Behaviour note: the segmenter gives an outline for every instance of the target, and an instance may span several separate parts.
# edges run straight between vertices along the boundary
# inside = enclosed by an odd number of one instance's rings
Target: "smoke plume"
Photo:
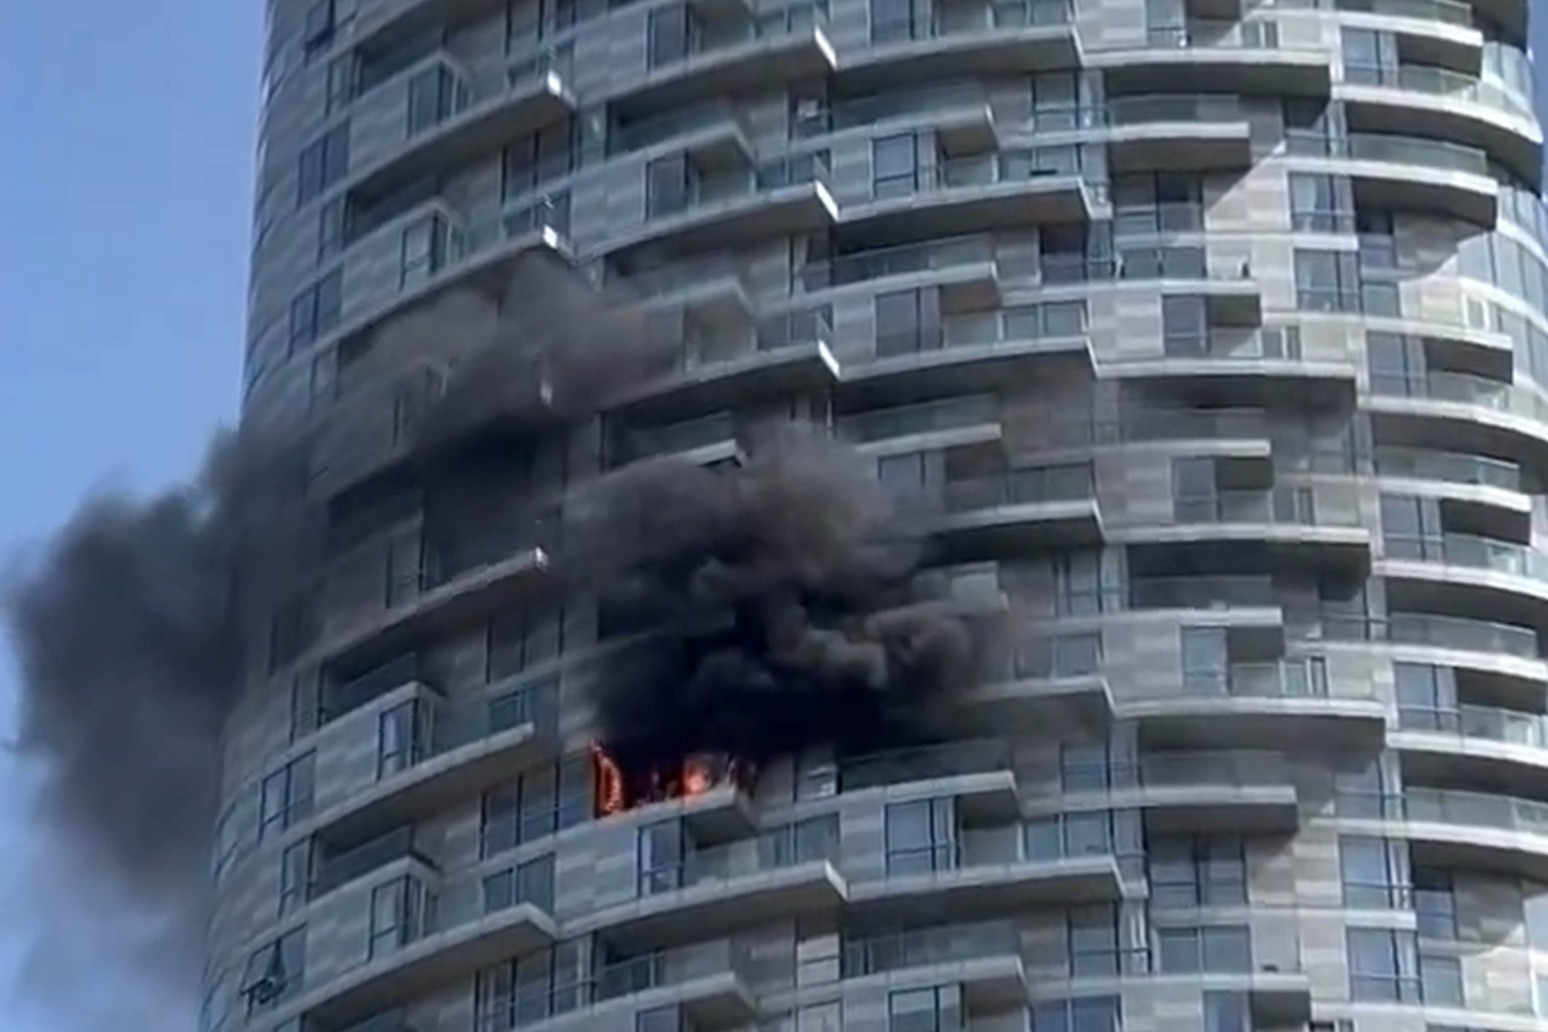
[[[791,430],[766,442],[743,468],[712,469],[669,458],[626,468],[571,505],[565,557],[598,587],[627,638],[600,663],[590,687],[605,746],[628,778],[671,769],[693,753],[721,753],[755,761],[820,742],[853,749],[911,736],[930,724],[945,691],[969,673],[969,633],[920,569],[926,542],[917,525],[903,518],[859,460],[823,439]]]

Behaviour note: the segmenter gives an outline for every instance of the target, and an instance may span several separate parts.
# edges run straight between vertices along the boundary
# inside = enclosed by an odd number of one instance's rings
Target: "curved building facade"
[[[1548,222],[1526,44],[1529,0],[269,0],[244,418],[256,425],[317,427],[307,489],[329,519],[314,579],[276,612],[226,736],[203,1025],[205,1032],[494,1032],[543,1026],[594,1032],[1153,1032],[1531,1030],[1548,1027],[1548,461]],[[545,572],[544,538],[484,517],[514,490],[554,490],[646,453],[735,462],[756,428],[789,419],[822,424],[871,459],[888,487],[942,500],[941,553],[986,628],[988,678],[962,691],[940,745],[849,757],[819,747],[735,776],[708,764],[680,773],[660,798],[620,805],[576,690],[602,635],[595,601],[527,591]],[[599,284],[632,280],[690,344],[681,370],[503,465],[483,504],[453,506],[402,460],[414,421],[443,389],[458,340],[405,345],[393,328],[453,287],[468,326],[496,316],[504,268],[529,250],[554,252]]]

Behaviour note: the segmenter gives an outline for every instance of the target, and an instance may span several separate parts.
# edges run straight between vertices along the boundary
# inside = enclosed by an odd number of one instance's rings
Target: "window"
[[[697,49],[697,44],[702,35],[702,27],[694,10],[687,3],[652,11],[648,17],[649,67],[656,68],[682,61]]]
[[[1008,340],[1061,339],[1082,336],[1086,330],[1086,303],[1082,300],[1022,305],[1005,308],[1002,320],[1003,337]]]
[[[1385,552],[1388,558],[1418,560],[1439,560],[1445,556],[1445,536],[1441,524],[1441,515],[1438,500],[1431,498],[1383,493],[1379,499]]]
[[[1420,1001],[1420,983],[1418,975],[1418,954],[1413,934],[1390,929],[1349,928],[1346,935],[1350,967],[1351,997],[1355,1001],[1416,1003]]]
[[[676,154],[652,160],[646,167],[646,207],[648,217],[659,217],[685,211],[692,202],[693,186],[691,180],[691,168],[686,154]]]
[[[392,953],[416,939],[420,933],[425,893],[424,888],[417,878],[405,875],[373,888],[370,903],[370,926],[368,940],[368,957],[381,957]]]
[[[1114,212],[1113,231],[1116,236],[1148,236],[1167,233],[1200,231],[1204,228],[1202,179],[1198,176],[1173,173],[1115,176],[1111,186]]]
[[[554,889],[554,855],[549,853],[535,859],[492,874],[483,879],[484,913],[491,914],[524,903],[530,903],[545,911],[552,910]]]
[[[1165,973],[1188,973],[1215,972],[1244,973],[1252,970],[1250,933],[1246,926],[1207,926],[1209,927],[1159,928],[1156,935],[1159,970]]]
[[[377,779],[381,779],[405,770],[421,761],[425,748],[429,745],[430,713],[423,701],[414,698],[382,712],[378,717]]]
[[[1460,1008],[1465,1006],[1460,959],[1454,956],[1421,954],[1419,960],[1421,991],[1424,1004],[1435,1006],[1444,1006]]]
[[[684,1032],[687,1027],[683,1021],[681,1008],[676,1004],[649,1008],[636,1012],[635,1017],[635,1032]]]
[[[1395,78],[1399,63],[1396,40],[1393,34],[1366,29],[1346,28],[1342,30],[1342,48],[1344,81],[1359,84],[1379,84],[1391,81]]]
[[[1213,522],[1217,519],[1220,508],[1217,485],[1216,464],[1214,458],[1185,457],[1172,459],[1171,473],[1174,519],[1178,522]]]
[[[264,779],[261,786],[259,838],[282,831],[312,813],[315,760],[315,754],[308,752]]]
[[[1030,1032],[1116,1032],[1121,1027],[1119,999],[1113,996],[1071,998],[1034,1003],[1030,1010]]]
[[[1252,1024],[1246,998],[1239,993],[1213,992],[1206,991],[1203,995],[1205,1021],[1203,1032],[1252,1032]]]
[[[876,333],[876,353],[879,358],[939,348],[941,339],[938,330],[936,294],[933,290],[916,290],[876,294],[874,301]]]
[[[1414,908],[1417,914],[1417,926],[1420,937],[1451,941],[1457,938],[1456,908],[1453,881],[1450,871],[1423,868],[1416,868],[1413,873],[1414,899]]]
[[[641,828],[638,833],[637,870],[637,892],[642,895],[673,891],[683,887],[685,853],[687,848],[683,826],[680,820],[672,819]]]
[[[1357,254],[1349,251],[1315,250],[1298,248],[1295,252],[1295,273],[1297,289],[1298,307],[1303,310],[1327,312],[1361,312],[1360,281]]]
[[[1105,563],[1102,550],[1092,549],[1064,553],[1050,561],[1054,592],[1054,615],[1075,617],[1090,616],[1120,608],[1124,592],[1113,569]]]
[[[579,166],[581,123],[573,120],[563,120],[521,137],[505,147],[502,164],[502,198],[508,201],[538,189],[571,173]]]
[[[1322,157],[1343,155],[1346,150],[1344,115],[1341,104],[1329,104],[1309,99],[1296,98],[1284,100],[1284,120],[1288,154]]]
[[[400,245],[400,289],[426,282],[445,266],[450,256],[453,233],[452,226],[441,213],[433,213],[415,220],[402,230]]]
[[[467,102],[467,86],[446,66],[437,64],[415,73],[408,82],[407,121],[407,136],[411,138],[433,127],[452,115]]]
[[[903,454],[883,456],[877,459],[877,480],[894,497],[903,498],[920,493],[931,482],[930,471],[935,454],[928,452],[913,452]]]
[[[550,949],[492,965],[479,971],[475,980],[475,1032],[506,1032],[510,1029],[531,1026],[577,1009],[583,1002],[579,941],[558,944]]]
[[[256,950],[250,955],[243,975],[242,990],[249,1017],[261,1012],[273,1009],[297,994],[303,985],[305,970],[305,925],[285,933],[272,942]]]
[[[1095,810],[1062,814],[1028,821],[1023,828],[1024,853],[1030,861],[1047,861],[1093,855],[1120,856],[1138,856],[1142,851],[1138,818],[1134,811]]]
[[[565,610],[560,606],[538,611],[523,608],[496,616],[488,625],[485,676],[489,683],[501,681],[558,658],[564,652]]]
[[[873,196],[878,199],[911,195],[918,187],[917,144],[915,135],[911,133],[875,139],[872,143],[872,174]]]
[[[528,770],[511,782],[486,792],[482,800],[481,851],[483,857],[490,857],[589,820],[591,816],[591,766],[583,756],[564,760],[551,766]]]
[[[317,263],[322,264],[342,251],[346,241],[350,238],[352,217],[354,210],[347,197],[339,196],[324,203],[319,210],[319,225]]]
[[[893,804],[886,806],[885,825],[886,869],[889,876],[917,874],[954,869],[957,863],[955,800],[948,797]]]
[[[946,985],[931,988],[893,992],[888,996],[888,1032],[958,1032],[963,1026],[963,1015],[960,986]]]
[[[1401,727],[1405,729],[1455,731],[1460,727],[1460,715],[1456,694],[1454,671],[1450,668],[1418,663],[1394,662],[1393,666]]]
[[[1394,214],[1389,210],[1363,208],[1358,212],[1357,223],[1360,265],[1362,270],[1397,270],[1398,264]]]
[[[281,873],[279,891],[278,918],[282,919],[301,908],[308,898],[312,880],[313,840],[308,838],[287,847],[281,858]]]
[[[1205,298],[1195,295],[1171,295],[1162,297],[1162,332],[1165,355],[1180,357],[1194,357],[1206,355],[1210,352],[1210,329]]]
[[[1099,905],[1072,909],[1066,917],[1068,966],[1070,977],[1095,976],[1116,976],[1127,964],[1119,959],[1121,954],[1117,912],[1113,905]]]
[[[912,0],[870,0],[869,13],[871,43],[892,42],[914,38],[917,30]]]
[[[1336,776],[1336,812],[1341,816],[1365,819],[1378,819],[1386,815],[1386,778],[1379,759],[1373,759],[1361,771],[1350,773],[1341,773]]]
[[[1347,234],[1355,231],[1355,209],[1351,184],[1347,177],[1324,174],[1298,173],[1292,172],[1288,177],[1293,229],[1298,232]]]
[[[317,140],[305,147],[299,155],[297,206],[302,206],[322,194],[344,177],[348,169],[350,125],[347,121],[330,130]]]
[[[1152,907],[1190,907],[1242,905],[1247,902],[1245,852],[1243,840],[1238,836],[1188,837],[1152,840],[1147,851]]]
[[[1408,906],[1409,894],[1405,873],[1406,849],[1400,844],[1378,838],[1344,836],[1339,838],[1339,857],[1344,906],[1354,909],[1404,909]]]
[[[342,308],[342,268],[336,268],[305,289],[292,301],[289,325],[289,351],[292,355],[298,349],[314,343],[321,337],[336,327],[340,321]]]
[[[1059,635],[1048,638],[1036,638],[1019,645],[1016,654],[1016,674],[1018,678],[1041,679],[1056,679],[1089,676],[1099,672],[1102,664],[1102,641],[1100,632],[1094,631]]]
[[[336,26],[335,0],[316,0],[306,11],[303,28],[303,49],[307,59],[328,48],[333,42]]]
[[[1061,785],[1065,792],[1102,791],[1135,785],[1135,762],[1131,749],[1106,742],[1089,743],[1065,743],[1061,745],[1060,758]]]
[[[1378,332],[1368,332],[1366,336],[1367,360],[1372,393],[1405,396],[1426,393],[1426,363],[1423,340]]]
[[[1535,950],[1548,951],[1548,886],[1535,883],[1525,883],[1523,887],[1523,917],[1528,945]]]
[[[1183,685],[1186,693],[1201,695],[1224,695],[1230,692],[1230,668],[1226,628],[1220,627],[1184,627],[1180,630]]]

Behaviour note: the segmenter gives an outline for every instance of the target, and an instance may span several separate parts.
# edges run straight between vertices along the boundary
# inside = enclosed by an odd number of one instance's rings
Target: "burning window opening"
[[[598,742],[592,742],[589,749],[593,779],[593,816],[599,819],[628,811],[644,805],[677,799],[691,798],[725,785],[748,788],[753,780],[754,768],[749,761],[723,754],[702,753],[685,756],[680,762],[638,771],[628,771]]]

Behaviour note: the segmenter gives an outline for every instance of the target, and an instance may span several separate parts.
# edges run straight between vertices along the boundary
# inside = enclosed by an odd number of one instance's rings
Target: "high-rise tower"
[[[550,1024],[584,1032],[954,1032],[1541,1029],[1548,1018],[1548,718],[1548,222],[1526,44],[1529,0],[292,0],[270,0],[245,415],[278,426],[353,414],[315,449],[311,493],[328,514],[328,556],[275,622],[227,735],[204,1029],[273,1032],[493,1032]],[[956,582],[1000,616],[987,683],[961,692],[955,744],[863,757],[813,749],[740,779],[694,768],[673,797],[618,811],[574,691],[600,636],[596,600],[532,596],[544,540],[497,518],[513,491],[554,489],[649,453],[734,462],[753,427],[787,419],[821,422],[872,459],[885,485],[939,496]],[[445,459],[464,504],[403,460],[404,442],[457,354],[383,344],[404,317],[458,287],[467,321],[492,313],[503,267],[528,250],[550,250],[601,284],[632,279],[689,344],[682,370],[505,463],[486,486]]]

